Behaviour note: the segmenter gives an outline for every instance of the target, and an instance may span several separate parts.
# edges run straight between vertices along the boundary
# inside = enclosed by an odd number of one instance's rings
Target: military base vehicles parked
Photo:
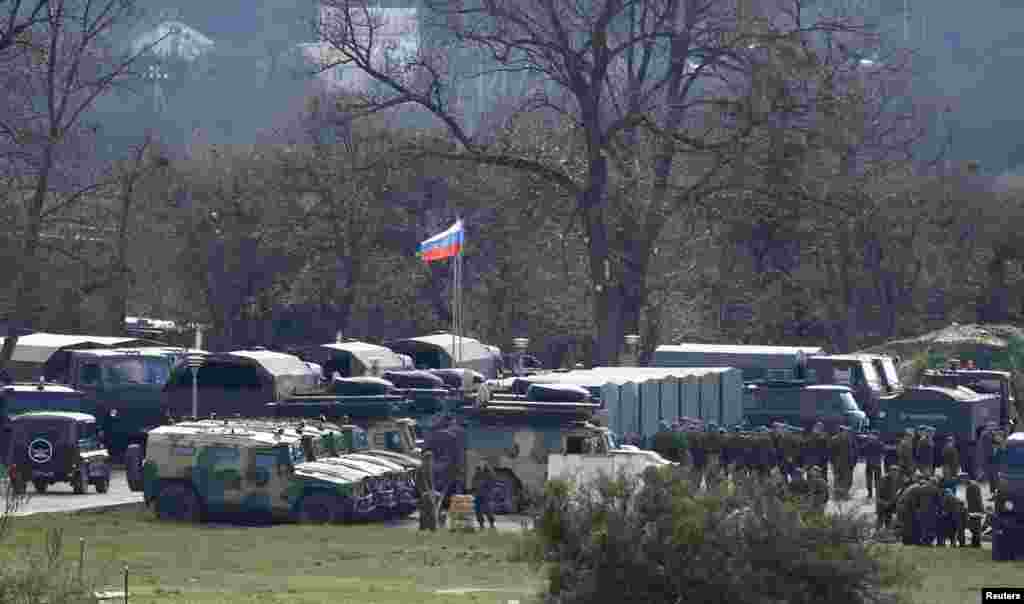
[[[320,422],[300,424],[268,420],[201,420],[160,427],[151,431],[143,468],[145,501],[153,506],[158,518],[195,521],[207,514],[221,513],[319,523],[362,520],[411,512],[416,503],[408,501],[411,473],[403,464],[372,456],[343,454],[344,447],[355,447],[359,441],[358,429],[348,428],[348,443],[340,427]]]
[[[838,431],[840,426],[846,426],[856,433],[862,431],[868,427],[868,416],[858,406],[851,389],[845,386],[827,385],[795,385],[791,382],[766,382],[746,386],[748,393],[744,414],[748,424],[755,426],[766,426],[778,423],[809,428],[820,420],[829,432]]]

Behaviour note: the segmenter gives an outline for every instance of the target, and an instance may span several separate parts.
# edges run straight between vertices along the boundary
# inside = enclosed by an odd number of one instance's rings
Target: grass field
[[[938,548],[910,547],[894,545],[898,555],[918,568],[921,574],[922,582],[918,588],[908,594],[913,604],[961,604],[980,601],[980,591],[982,587],[1024,587],[1024,561],[994,563],[989,549],[962,548]]]
[[[29,546],[40,552],[48,527],[62,527],[65,555],[77,563],[80,537],[87,539],[87,573],[99,577],[99,586],[120,589],[122,566],[129,566],[129,590],[131,603],[157,602],[236,603],[263,602],[393,604],[485,603],[506,604],[510,600],[528,601],[541,585],[537,573],[519,559],[520,537],[514,534],[460,534],[442,530],[429,536],[407,528],[370,525],[314,527],[295,525],[260,526],[188,525],[157,522],[142,507],[111,511],[37,515],[18,519],[2,551],[15,556]],[[438,593],[439,590],[464,590],[468,593]],[[472,592],[471,587],[490,591]]]
[[[376,525],[317,527],[294,525],[263,526],[183,525],[158,522],[140,507],[100,512],[37,515],[18,519],[0,554],[19,555],[26,546],[41,550],[47,528],[62,527],[65,556],[77,562],[79,537],[87,539],[87,573],[100,578],[100,586],[119,587],[121,567],[129,565],[131,602],[218,603],[293,602],[300,603],[421,604],[456,603],[505,604],[514,599],[526,604],[543,585],[536,572],[519,560],[522,538],[514,532],[470,534],[457,534],[443,531],[427,536],[407,528]],[[980,587],[1009,586],[1024,587],[1024,562],[992,563],[990,550],[905,547],[893,545],[895,555],[919,568],[922,579],[920,587],[907,594],[913,604],[959,604],[978,601]],[[466,590],[462,593],[438,593],[444,590]]]

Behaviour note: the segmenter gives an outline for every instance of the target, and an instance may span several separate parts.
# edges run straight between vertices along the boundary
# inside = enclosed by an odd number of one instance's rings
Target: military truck
[[[146,431],[165,423],[165,415],[162,410],[161,393],[168,380],[174,365],[188,352],[184,349],[159,347],[78,350],[67,351],[62,355],[54,355],[46,366],[47,376],[82,391],[87,399],[90,412],[95,414],[105,433],[105,444],[115,458],[121,458],[130,444],[144,444]]]
[[[888,402],[886,407],[872,423],[872,427],[878,430],[886,448],[887,463],[896,463],[896,445],[908,429],[915,430],[924,425],[935,428],[934,436],[936,461],[941,461],[941,448],[947,436],[953,436],[958,447],[961,466],[972,479],[978,476],[980,460],[976,459],[977,443],[983,429],[988,423],[998,423],[1003,403],[996,394],[981,394],[966,388],[948,388],[936,386],[919,386],[905,389],[901,394]]]
[[[617,449],[611,430],[589,423],[595,404],[543,403],[532,406],[529,402],[513,405],[491,405],[467,411],[460,427],[432,433],[428,445],[440,465],[453,463],[462,468],[465,485],[472,485],[476,470],[485,462],[495,471],[496,479],[492,494],[495,513],[515,513],[523,509],[542,494],[552,460],[557,459],[558,468],[578,466],[578,459],[564,460],[562,456],[587,456],[589,466],[598,463],[597,458],[613,457],[624,462],[619,466],[634,472],[651,465],[662,465],[668,461],[643,454],[643,463],[626,463],[627,456],[636,456],[636,449]]]
[[[163,426],[150,431],[143,471],[145,501],[161,519],[195,521],[210,513],[292,519],[310,523],[340,522],[369,517],[375,511],[369,479],[384,480],[387,472],[380,471],[375,475],[338,463],[341,457],[330,454],[337,449],[340,435],[336,427],[248,422],[212,421],[207,420]]]
[[[1007,439],[1005,448],[1001,456],[1001,474],[997,489],[994,495],[994,510],[989,519],[992,527],[992,557],[994,561],[1013,560],[1017,558],[1024,558],[1024,433],[1019,432],[1010,435]]]
[[[889,356],[862,354],[849,354],[847,355],[815,355],[805,358],[806,378],[813,383],[845,386],[849,387],[859,407],[871,418],[876,418],[889,402],[903,391],[903,387],[899,379],[893,359]]]
[[[61,482],[70,483],[75,494],[85,494],[88,485],[93,485],[98,493],[106,493],[109,489],[111,470],[108,452],[101,445],[94,415],[62,411],[38,411],[15,415],[7,419],[1,428],[0,445],[4,447],[2,456],[7,466],[12,488],[15,493],[25,493],[27,484],[31,481],[37,493],[44,493],[50,485]]]
[[[864,430],[868,424],[868,417],[859,407],[850,388],[836,385],[808,385],[801,381],[780,381],[746,385],[748,394],[745,398],[744,416],[749,424],[755,426],[771,425],[776,422],[810,428],[820,420],[830,432],[837,432],[840,426],[846,426],[856,433]]]

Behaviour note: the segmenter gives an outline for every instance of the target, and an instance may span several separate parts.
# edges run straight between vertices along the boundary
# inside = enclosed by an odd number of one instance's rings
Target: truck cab
[[[1005,425],[1018,418],[1017,398],[1011,372],[987,370],[968,370],[940,369],[924,371],[921,378],[921,385],[951,388],[963,387],[980,394],[990,394],[998,396],[1000,401],[1000,414],[999,425]]]
[[[850,355],[825,355],[809,357],[806,362],[809,372],[816,384],[845,386],[850,388],[859,407],[870,417],[877,417],[882,408],[884,398],[897,394],[902,390],[892,359],[878,355],[852,354]]]

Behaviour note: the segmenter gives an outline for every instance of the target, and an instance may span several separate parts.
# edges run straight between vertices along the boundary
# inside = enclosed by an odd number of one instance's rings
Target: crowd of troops
[[[965,530],[972,531],[972,545],[979,545],[984,513],[980,485],[961,474],[960,450],[951,436],[936,444],[934,428],[927,426],[907,430],[896,446],[895,455],[889,454],[877,431],[855,434],[842,425],[836,434],[829,434],[820,421],[808,431],[783,424],[753,429],[738,425],[730,429],[697,419],[683,418],[670,425],[664,421],[653,440],[653,449],[667,458],[688,466],[697,484],[712,486],[726,479],[744,477],[764,479],[774,477],[792,493],[806,497],[814,509],[823,511],[831,496],[838,500],[849,499],[855,470],[859,459],[864,461],[865,483],[868,497],[875,500],[878,528],[894,528],[893,519],[898,519],[906,543],[924,544],[965,543]],[[1005,436],[990,425],[980,437],[976,454],[984,479],[993,484],[997,475],[998,454]],[[956,495],[959,484],[966,484],[966,504]]]

